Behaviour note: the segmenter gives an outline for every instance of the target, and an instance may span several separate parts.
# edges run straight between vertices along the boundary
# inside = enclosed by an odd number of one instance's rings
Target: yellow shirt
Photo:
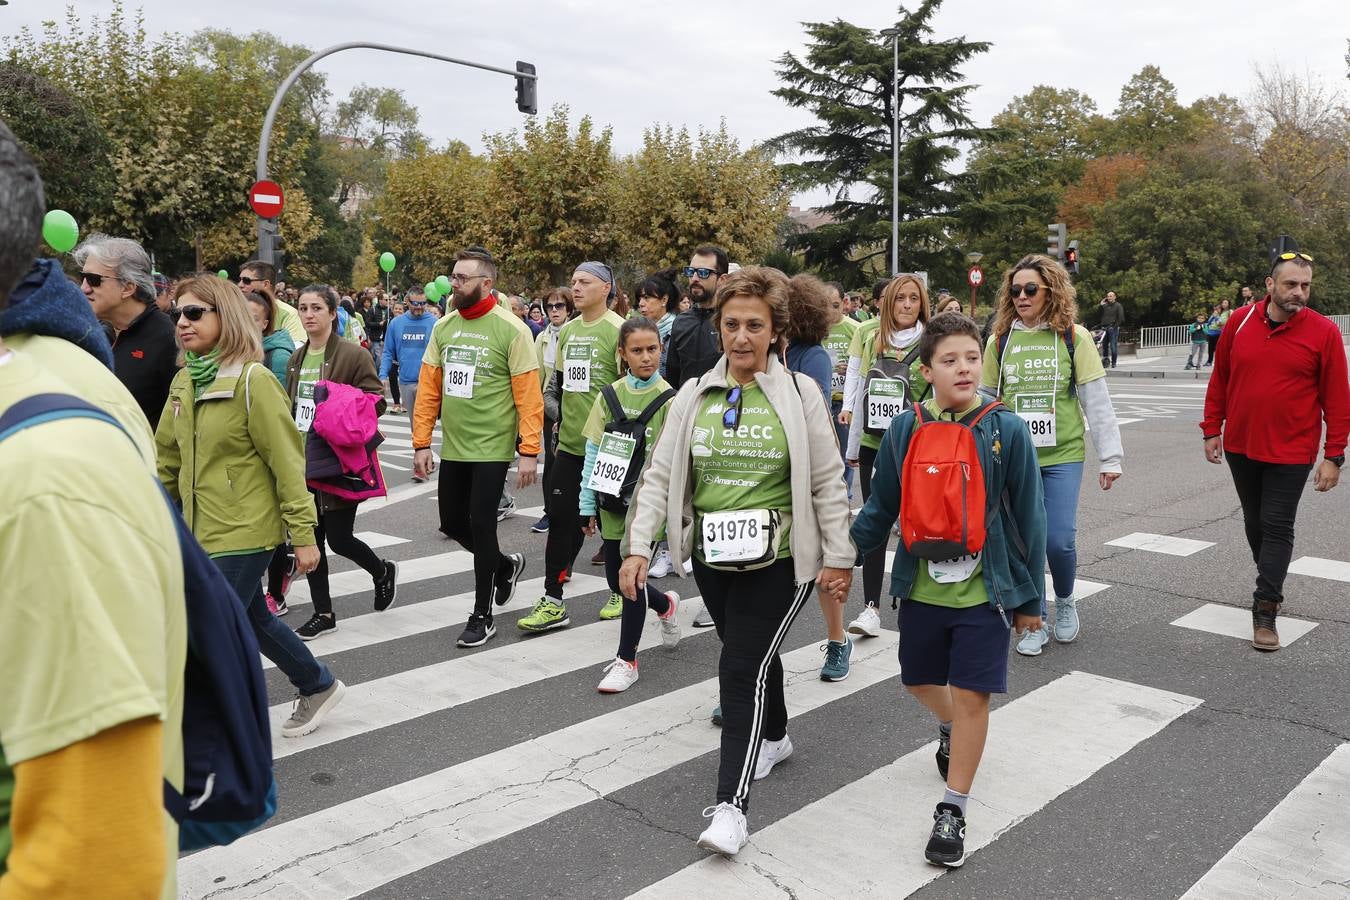
[[[183,579],[175,527],[161,493],[135,445],[109,424],[73,417],[22,430],[0,443],[0,470],[23,477],[0,477],[0,560],[4,560],[0,607],[0,683],[5,687],[0,709],[0,875],[11,848],[10,805],[14,787],[14,766],[89,739],[116,726],[153,716],[163,721],[163,776],[181,789],[183,773],[181,729],[186,638]],[[0,359],[0,413],[26,397],[47,392],[89,397],[101,379],[80,378],[75,366],[48,372],[28,351],[14,351]],[[174,897],[178,834],[172,819],[163,812],[166,873],[162,897]]]

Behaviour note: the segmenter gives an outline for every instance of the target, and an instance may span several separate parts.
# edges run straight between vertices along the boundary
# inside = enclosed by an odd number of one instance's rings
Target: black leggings
[[[622,615],[618,656],[628,662],[634,662],[645,621],[648,607],[659,615],[665,615],[670,607],[670,599],[667,594],[654,590],[649,581],[643,591],[645,602],[638,602],[625,598]],[[619,593],[619,572],[622,562],[619,539],[604,539],[602,543],[605,559],[607,581],[612,592]]]
[[[512,572],[512,564],[500,551],[497,530],[497,507],[509,462],[469,462],[442,460],[438,485],[438,505],[442,531],[474,555],[475,589],[475,614],[490,615],[494,590],[500,579],[509,578]]]
[[[874,606],[879,606],[884,577],[884,568],[885,558],[888,548],[887,543],[865,556],[862,564],[865,603]],[[859,451],[859,466],[862,494],[864,504],[870,496],[870,482],[878,451],[862,445]]]
[[[555,451],[556,447],[553,432],[556,421],[545,416],[542,435],[544,459],[543,480],[542,487],[545,493],[545,499],[550,486],[548,479],[553,469],[556,455]]]
[[[395,405],[400,405],[399,370],[397,363],[393,363],[389,375],[389,384],[392,403]]]
[[[784,673],[778,650],[816,582],[795,585],[792,559],[786,557],[763,569],[733,573],[714,570],[694,560],[694,577],[722,644],[719,666],[719,683],[723,722],[716,802],[731,802],[743,811],[748,808],[748,798],[761,740],[780,741],[786,734],[788,717],[784,697]]]
[[[320,553],[319,565],[307,577],[315,613],[333,615],[328,576],[328,555],[325,544],[335,553],[354,562],[377,580],[385,575],[385,564],[367,544],[353,536],[356,506],[344,509],[332,510],[319,514],[314,537]]]
[[[1213,335],[1206,333],[1207,344],[1208,348],[1208,356],[1205,365],[1209,365],[1213,363],[1215,353],[1220,335]]]
[[[584,458],[565,451],[557,450],[549,479],[546,511],[549,517],[549,529],[545,552],[545,593],[554,600],[562,601],[564,583],[585,540],[581,527],[579,508],[580,481]]]

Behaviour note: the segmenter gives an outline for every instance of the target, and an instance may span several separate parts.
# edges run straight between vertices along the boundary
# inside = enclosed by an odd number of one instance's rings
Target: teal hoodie
[[[1046,517],[1040,469],[1030,435],[1024,420],[1004,407],[988,413],[974,428],[987,495],[999,510],[986,523],[987,532],[983,560],[983,575],[990,605],[1007,620],[1012,610],[1031,616],[1039,615],[1045,584],[1046,544]],[[871,494],[849,531],[861,557],[886,545],[900,508],[902,462],[914,429],[916,414],[912,409],[895,418],[881,440],[871,481]],[[918,558],[908,554],[902,542],[897,545],[892,571],[891,596],[908,598],[917,574]],[[1009,538],[1014,527],[1024,542],[1027,554],[1023,557]],[[1009,503],[999,501],[1006,489]]]
[[[288,362],[296,347],[290,334],[283,329],[278,329],[263,339],[262,344],[265,362],[284,387],[286,383]]]

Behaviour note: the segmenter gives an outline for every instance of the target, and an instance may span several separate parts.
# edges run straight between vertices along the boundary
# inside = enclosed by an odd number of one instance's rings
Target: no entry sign
[[[968,272],[968,282],[972,288],[978,288],[982,283],[984,278],[984,274],[982,270],[979,266],[972,266]]]
[[[262,180],[253,184],[249,191],[248,198],[249,205],[258,216],[269,219],[276,218],[282,211],[284,204],[284,197],[282,189],[277,183],[267,180]]]

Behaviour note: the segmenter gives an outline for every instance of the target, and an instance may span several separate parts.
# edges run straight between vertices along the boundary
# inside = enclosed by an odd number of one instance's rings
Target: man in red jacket
[[[1341,333],[1334,323],[1308,306],[1312,276],[1312,257],[1301,253],[1282,253],[1266,282],[1267,296],[1233,314],[1220,337],[1201,424],[1207,461],[1219,465],[1226,457],[1243,510],[1246,535],[1258,569],[1253,600],[1253,647],[1266,652],[1280,649],[1276,620],[1283,597],[1282,589],[1292,554],[1297,507],[1310,469],[1315,463],[1314,489],[1324,493],[1337,485],[1350,429],[1350,383]],[[1318,458],[1324,420],[1327,429],[1320,464]]]

